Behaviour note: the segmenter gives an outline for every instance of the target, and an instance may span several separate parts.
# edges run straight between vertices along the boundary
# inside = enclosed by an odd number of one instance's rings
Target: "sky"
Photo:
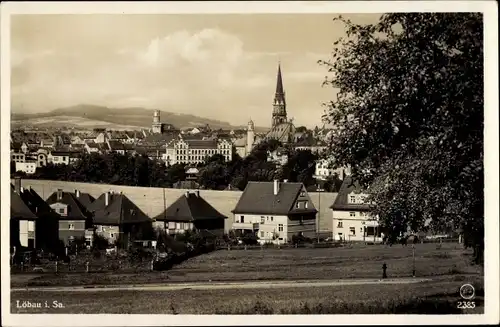
[[[170,14],[146,15],[78,15],[74,14],[54,15],[11,15],[11,96],[12,112],[36,113],[79,104],[101,105],[115,108],[138,107],[190,114],[222,120],[237,125],[245,125],[250,118],[259,126],[269,126],[271,122],[272,104],[276,82],[277,65],[281,63],[288,115],[296,125],[314,126],[321,125],[321,117],[324,112],[322,103],[334,99],[336,89],[321,86],[328,70],[316,62],[320,59],[328,60],[335,39],[344,35],[344,26],[332,20],[336,14],[276,14],[174,15]],[[381,15],[377,14],[342,14],[356,23],[375,23]]]

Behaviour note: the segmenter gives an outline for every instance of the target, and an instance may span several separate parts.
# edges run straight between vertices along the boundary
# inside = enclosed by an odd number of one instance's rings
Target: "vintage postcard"
[[[2,317],[4,326],[74,326],[340,324],[470,324],[499,323],[498,106],[498,14],[494,1],[343,2],[167,2],[9,2],[1,4],[2,243]]]

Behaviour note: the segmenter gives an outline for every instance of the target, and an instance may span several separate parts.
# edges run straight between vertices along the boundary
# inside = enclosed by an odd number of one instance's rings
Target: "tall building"
[[[277,77],[277,81],[274,99],[273,104],[272,121],[272,125],[271,129],[264,138],[268,140],[273,139],[280,141],[285,144],[293,142],[293,136],[295,132],[295,128],[292,122],[287,120],[287,115],[285,94],[283,86],[283,82],[281,69],[281,65],[279,63],[278,68]]]
[[[272,123],[272,127],[274,127],[287,122],[286,102],[285,97],[285,93],[283,87],[282,77],[281,70],[281,66],[279,63],[278,67],[277,80],[275,95],[273,104]]]
[[[255,134],[254,123],[251,119],[248,123],[247,130],[246,149],[246,155],[252,152],[253,147],[255,142]]]
[[[162,133],[162,124],[160,120],[160,112],[159,110],[155,110],[153,114],[152,132],[155,133]]]

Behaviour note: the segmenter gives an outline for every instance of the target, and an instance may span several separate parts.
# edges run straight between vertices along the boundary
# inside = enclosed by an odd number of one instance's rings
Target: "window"
[[[301,198],[302,197],[305,197],[305,191],[302,190],[300,193]]]
[[[353,195],[351,195],[350,198],[350,203],[356,203],[356,197]]]
[[[265,217],[261,217],[261,224],[264,224],[265,222]]]
[[[113,238],[114,236],[114,234],[112,233],[110,233],[110,237]]]
[[[338,228],[343,228],[343,222],[341,221],[339,221],[337,227]]]
[[[284,230],[283,225],[284,224],[278,224],[278,231],[282,232]]]
[[[305,208],[308,208],[308,202],[305,202]]]
[[[262,230],[260,233],[260,237],[263,238],[264,238],[264,233]]]
[[[283,241],[283,238],[281,237],[278,239],[281,241]]]
[[[74,230],[75,228],[74,224],[69,224],[68,230],[69,229],[70,230]]]
[[[244,223],[244,216],[242,216],[244,215],[240,216],[240,222],[243,223]]]
[[[64,214],[65,213],[65,209],[63,208],[61,208],[57,211],[61,214]]]
[[[270,217],[271,222],[273,222],[273,216]]]
[[[355,236],[355,227],[350,227],[350,234],[351,236]]]
[[[300,208],[300,202],[296,202],[296,208]]]
[[[180,230],[181,228],[181,223],[176,223],[176,225],[175,229]]]
[[[355,217],[356,215],[356,213],[354,212],[350,212],[350,217]]]

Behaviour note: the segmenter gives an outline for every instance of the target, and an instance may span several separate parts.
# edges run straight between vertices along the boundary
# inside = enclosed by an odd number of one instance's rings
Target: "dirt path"
[[[70,291],[91,292],[124,290],[145,291],[170,291],[187,289],[198,290],[220,289],[257,288],[286,288],[309,287],[321,287],[353,285],[386,284],[411,284],[429,281],[432,279],[412,278],[400,278],[396,279],[361,279],[308,281],[307,280],[293,281],[258,281],[236,282],[210,282],[196,283],[162,284],[134,285],[109,285],[87,286],[44,287],[12,288],[10,292],[35,291],[51,292]]]

